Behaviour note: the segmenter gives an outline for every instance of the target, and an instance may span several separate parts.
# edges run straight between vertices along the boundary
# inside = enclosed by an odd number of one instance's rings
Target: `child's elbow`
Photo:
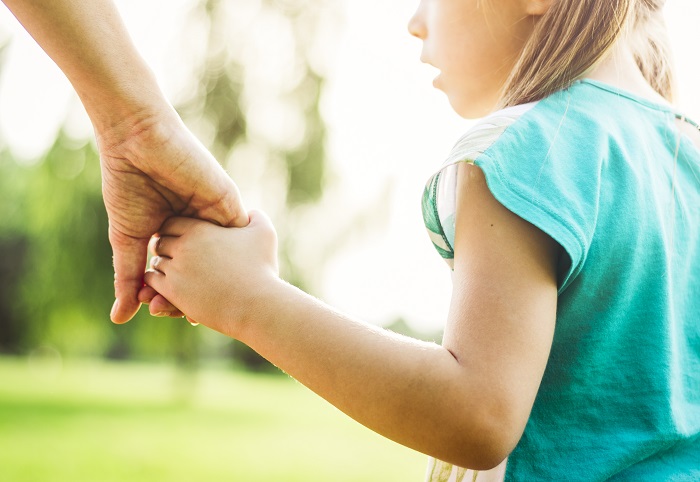
[[[515,445],[507,442],[501,437],[491,438],[485,435],[476,445],[473,441],[468,449],[463,444],[461,453],[456,454],[455,459],[451,461],[454,465],[474,470],[483,471],[490,470],[498,466],[507,458],[514,448]]]
[[[477,471],[485,471],[493,469],[499,466],[509,455],[514,447],[506,447],[502,445],[484,444],[485,445],[462,455],[459,460],[454,462],[455,465]]]
[[[463,430],[456,439],[457,443],[451,444],[453,449],[452,460],[444,460],[458,466],[475,470],[483,471],[492,469],[500,465],[511,453],[521,438],[524,428],[524,423],[517,418],[501,414],[488,413],[481,416],[477,423],[472,419],[469,429]]]

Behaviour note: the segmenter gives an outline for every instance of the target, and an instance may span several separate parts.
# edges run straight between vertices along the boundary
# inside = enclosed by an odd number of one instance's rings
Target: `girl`
[[[700,160],[698,126],[671,107],[672,81],[660,12],[661,0],[422,0],[408,30],[423,42],[422,60],[440,69],[434,85],[446,93],[453,108],[464,117],[487,116],[458,142],[444,166],[429,181],[423,197],[423,215],[434,246],[454,271],[452,300],[442,346],[409,339],[347,317],[277,278],[276,233],[265,216],[253,211],[247,228],[229,229],[189,218],[173,218],[161,228],[141,299],[151,302],[151,313],[174,309],[165,297],[193,320],[242,341],[364,425],[392,439],[432,456],[427,478],[432,481],[463,480],[700,480]]]

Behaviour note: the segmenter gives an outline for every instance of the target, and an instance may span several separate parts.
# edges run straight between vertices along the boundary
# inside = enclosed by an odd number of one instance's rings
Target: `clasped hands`
[[[153,314],[183,316],[182,312],[152,288],[144,284],[144,269],[146,265],[149,240],[157,233],[169,218],[180,216],[203,219],[222,226],[243,227],[249,223],[248,214],[241,200],[237,186],[213,157],[182,123],[174,110],[165,109],[155,114],[151,113],[96,134],[101,162],[103,196],[109,219],[109,240],[113,250],[115,301],[110,316],[114,323],[125,323],[133,317],[142,303],[150,303],[149,311]]]

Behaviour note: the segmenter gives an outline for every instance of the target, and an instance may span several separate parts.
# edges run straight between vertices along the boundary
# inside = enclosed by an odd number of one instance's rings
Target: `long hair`
[[[665,98],[672,102],[674,79],[669,45],[661,10],[666,0],[553,0],[551,7],[539,20],[504,86],[501,97],[500,108],[539,100],[558,90],[567,87],[601,62],[623,36],[628,35],[640,70],[652,87]]]
[[[638,4],[636,9],[631,33],[636,63],[651,86],[660,94],[672,103],[674,97],[674,85],[675,81],[672,55],[665,22],[661,12],[666,0],[637,0]]]

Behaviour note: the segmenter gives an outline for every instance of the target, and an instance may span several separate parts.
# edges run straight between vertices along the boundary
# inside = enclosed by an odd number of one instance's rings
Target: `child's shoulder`
[[[481,119],[463,135],[455,144],[445,162],[445,166],[460,161],[474,161],[499,140],[505,131],[515,125],[522,116],[535,107],[539,102],[525,104],[506,108],[497,111]]]
[[[534,159],[548,155],[554,145],[572,154],[578,151],[589,156],[599,147],[604,148],[611,136],[615,136],[623,125],[627,129],[631,120],[637,118],[640,106],[626,98],[588,81],[577,81],[572,85],[538,101],[501,109],[481,119],[458,140],[446,160],[445,165],[461,161],[474,162],[490,152],[506,153],[509,157]]]

